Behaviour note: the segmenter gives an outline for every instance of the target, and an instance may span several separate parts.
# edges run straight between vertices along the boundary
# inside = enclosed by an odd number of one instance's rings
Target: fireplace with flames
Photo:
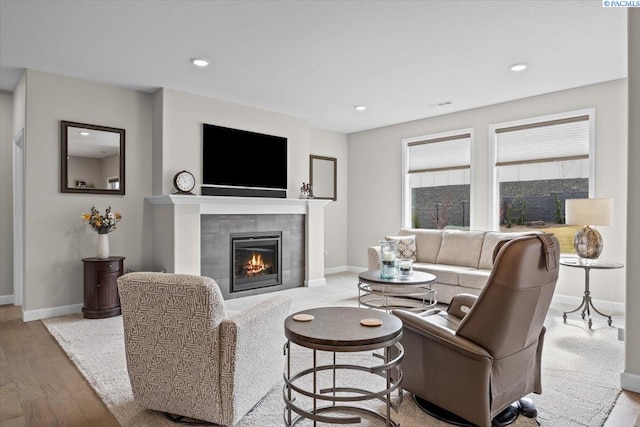
[[[278,285],[282,284],[281,253],[281,232],[268,232],[264,233],[238,233],[230,235],[231,248],[231,292],[235,292]]]

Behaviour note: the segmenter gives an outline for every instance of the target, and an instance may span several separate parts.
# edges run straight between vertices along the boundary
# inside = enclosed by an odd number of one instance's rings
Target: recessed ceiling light
[[[511,66],[511,70],[514,71],[521,71],[527,68],[527,65],[525,64],[515,64]]]
[[[358,111],[362,111],[366,110],[367,107],[363,105],[357,105],[353,107],[355,108],[353,109],[356,109]]]
[[[199,67],[205,67],[209,65],[209,61],[203,58],[192,58],[191,61],[193,64]]]
[[[80,131],[79,134],[83,136],[88,136],[90,133],[86,131]]]

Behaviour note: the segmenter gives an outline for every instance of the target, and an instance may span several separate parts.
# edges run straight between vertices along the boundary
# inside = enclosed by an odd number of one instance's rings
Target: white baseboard
[[[31,310],[27,310],[23,312],[23,321],[25,322],[42,319],[67,315],[72,314],[81,313],[83,304],[73,304],[75,305],[60,306],[41,309]]]
[[[15,300],[14,295],[2,295],[4,296],[0,296],[0,305],[4,305],[13,304]]]
[[[620,378],[621,384],[621,388],[625,390],[632,391],[640,394],[640,375],[627,372],[623,371]]]
[[[325,275],[330,274],[340,273],[348,271],[348,267],[344,266],[340,266],[342,267],[325,268],[324,273]]]
[[[304,283],[305,287],[310,287],[308,288],[315,287],[326,285],[326,280],[324,277],[321,279],[307,280],[306,279]]]
[[[617,302],[605,300],[592,299],[593,304],[601,311],[610,311],[625,314],[625,303],[621,302]],[[571,305],[576,307],[580,305],[582,301],[582,296],[578,297],[565,295],[555,294],[554,295],[551,302],[557,303]]]
[[[366,268],[350,266],[348,266],[347,269],[348,272],[359,273],[364,272],[369,270]]]

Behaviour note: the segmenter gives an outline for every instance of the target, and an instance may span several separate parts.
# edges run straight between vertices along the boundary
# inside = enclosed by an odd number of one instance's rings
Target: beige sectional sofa
[[[486,231],[440,230],[403,228],[396,236],[415,236],[415,255],[414,270],[427,272],[435,275],[437,279],[433,287],[437,292],[437,301],[448,304],[452,297],[460,293],[469,293],[478,295],[485,286],[493,265],[493,255],[495,247],[500,241],[509,240],[527,233],[509,233]],[[380,262],[380,246],[368,247],[368,270],[378,270]]]

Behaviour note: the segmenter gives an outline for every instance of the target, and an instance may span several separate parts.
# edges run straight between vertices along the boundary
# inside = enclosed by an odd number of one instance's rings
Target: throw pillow
[[[413,259],[411,260],[416,261],[416,251],[417,251],[415,235],[408,235],[404,236],[385,236],[386,241],[394,241],[398,242],[397,244],[398,256],[401,258]]]

